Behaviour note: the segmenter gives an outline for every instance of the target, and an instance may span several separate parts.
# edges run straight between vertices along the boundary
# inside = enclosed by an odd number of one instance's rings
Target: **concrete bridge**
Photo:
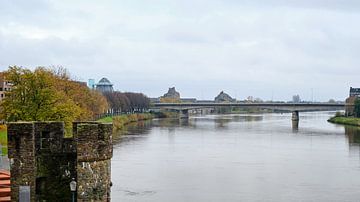
[[[181,113],[181,118],[189,118],[189,110],[198,109],[212,108],[219,107],[229,107],[250,108],[272,109],[274,110],[288,111],[292,112],[292,120],[297,121],[299,120],[299,112],[312,111],[322,111],[345,110],[345,104],[331,103],[223,103],[208,102],[204,103],[154,103],[151,108],[152,110],[161,109],[165,109],[170,110],[177,111]]]

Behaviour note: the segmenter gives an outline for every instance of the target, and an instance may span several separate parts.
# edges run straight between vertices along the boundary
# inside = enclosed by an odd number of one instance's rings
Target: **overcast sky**
[[[165,93],[169,87],[175,86],[183,97],[196,97],[200,99],[212,99],[222,90],[239,99],[243,99],[250,95],[267,100],[290,100],[294,94],[299,94],[303,100],[314,100],[325,101],[331,99],[344,100],[351,86],[360,88],[360,0],[354,0],[211,0],[39,0],[0,0],[0,68],[5,69],[10,65],[16,65],[32,68],[39,66],[59,65],[67,68],[73,76],[84,81],[90,78],[99,79],[106,77],[113,82],[116,90],[142,92],[151,97],[158,97]]]

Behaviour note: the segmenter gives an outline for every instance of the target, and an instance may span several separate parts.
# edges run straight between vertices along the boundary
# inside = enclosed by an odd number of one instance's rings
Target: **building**
[[[219,103],[224,102],[234,102],[237,100],[235,99],[234,99],[226,93],[225,94],[222,90],[218,96],[214,98],[215,102]]]
[[[301,101],[300,96],[298,95],[294,95],[292,98],[292,102],[295,103],[300,103]]]
[[[349,97],[346,99],[345,106],[345,115],[348,116],[353,116],[355,115],[354,111],[355,109],[354,105],[356,100],[359,99],[360,99],[360,88],[354,88],[350,87]]]
[[[169,88],[168,92],[163,95],[162,97],[164,98],[179,99],[180,99],[180,93],[176,91],[175,87],[171,87],[173,88]]]
[[[4,72],[0,72],[0,102],[5,96],[5,94],[6,92],[11,90],[12,86],[10,82],[6,80],[5,75],[5,73]]]
[[[160,103],[161,102],[170,103],[176,103],[181,102],[180,97],[180,93],[176,91],[175,87],[171,87],[173,88],[169,88],[168,92],[164,94],[164,95],[159,98]]]
[[[356,96],[356,97],[360,97],[360,88],[354,88],[350,87],[350,90],[349,97]]]
[[[88,79],[88,81],[87,86],[91,89],[95,89],[95,80],[93,79]]]
[[[113,84],[106,78],[102,78],[96,85],[96,90],[97,90],[103,93],[106,92],[111,92],[115,91],[113,89]]]

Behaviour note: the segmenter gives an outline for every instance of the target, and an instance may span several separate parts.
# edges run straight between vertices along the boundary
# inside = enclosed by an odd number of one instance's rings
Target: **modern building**
[[[113,89],[113,84],[106,78],[102,78],[96,85],[96,90],[97,90],[103,93],[106,92],[111,92],[115,91]]]
[[[95,79],[88,79],[88,81],[87,86],[91,89],[95,89]]]
[[[4,100],[5,94],[6,92],[11,90],[12,86],[11,82],[7,81],[5,77],[5,73],[4,72],[0,72],[0,102],[3,98]]]

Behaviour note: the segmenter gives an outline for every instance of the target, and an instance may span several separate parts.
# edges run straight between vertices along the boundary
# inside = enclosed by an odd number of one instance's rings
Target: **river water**
[[[217,201],[311,201],[317,202],[324,201],[360,201],[360,129],[352,127],[346,127],[329,123],[325,120],[334,115],[333,112],[300,113],[300,122],[298,128],[292,128],[291,114],[255,114],[233,115],[210,115],[202,117],[193,117],[188,120],[154,120],[129,127],[121,138],[115,138],[114,153],[112,161],[112,201],[180,202]]]

